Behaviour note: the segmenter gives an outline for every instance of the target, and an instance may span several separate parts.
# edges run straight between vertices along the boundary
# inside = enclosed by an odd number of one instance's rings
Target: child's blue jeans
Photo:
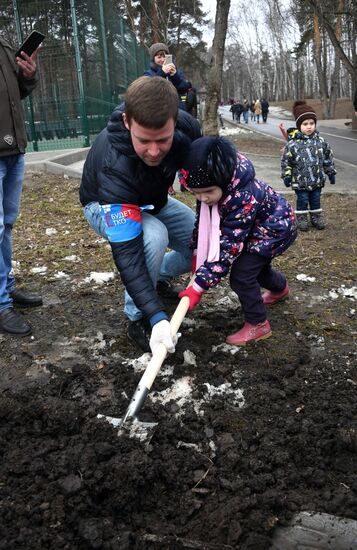
[[[320,209],[321,188],[312,191],[308,191],[302,190],[295,191],[297,197],[296,210],[299,211],[317,210]]]

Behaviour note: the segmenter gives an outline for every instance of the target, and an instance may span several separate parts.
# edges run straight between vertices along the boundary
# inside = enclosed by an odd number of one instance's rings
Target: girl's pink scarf
[[[198,233],[197,256],[197,261],[196,265],[198,269],[206,260],[209,262],[214,262],[219,260],[220,246],[220,218],[218,210],[218,205],[216,204],[210,208],[209,206],[202,202],[201,203]]]

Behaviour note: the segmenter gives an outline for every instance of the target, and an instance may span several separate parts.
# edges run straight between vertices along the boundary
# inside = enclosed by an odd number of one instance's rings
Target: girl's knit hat
[[[206,136],[195,140],[191,145],[182,167],[185,174],[185,185],[189,188],[201,188],[217,186],[225,191],[232,178],[237,162],[237,153],[233,144],[227,139],[220,137],[212,137]]]
[[[316,125],[317,117],[315,112],[311,106],[307,105],[305,101],[295,101],[293,108],[293,114],[295,118],[297,128],[300,129],[301,125],[303,121],[309,119],[313,119]]]
[[[149,49],[150,60],[153,62],[156,54],[161,51],[163,51],[166,53],[164,54],[169,54],[169,50],[167,45],[163,43],[153,43]]]

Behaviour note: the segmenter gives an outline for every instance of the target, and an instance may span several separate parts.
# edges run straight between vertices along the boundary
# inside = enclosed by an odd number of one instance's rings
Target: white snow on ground
[[[62,271],[59,271],[55,273],[54,276],[57,279],[65,278],[69,278],[69,275]]]
[[[37,267],[31,268],[31,270],[30,271],[35,274],[42,274],[42,275],[46,273],[48,268],[46,267],[48,266],[39,266]]]
[[[66,261],[75,262],[79,262],[80,260],[80,258],[78,256],[74,255],[70,255],[63,258]]]
[[[209,401],[215,396],[220,396],[231,397],[232,403],[236,406],[242,407],[245,402],[242,391],[239,389],[233,389],[230,383],[223,384],[219,386],[213,386],[207,383],[204,384],[207,390],[207,397],[201,400],[192,398],[192,393],[195,391],[194,378],[188,376],[175,380],[172,386],[160,392],[153,392],[149,397],[154,402],[165,404],[173,400],[179,407],[178,416],[181,416],[184,412],[184,407],[188,402],[193,404],[196,415],[203,415],[201,408],[204,403]]]
[[[303,273],[299,274],[296,277],[297,280],[307,282],[315,282],[316,280],[316,278],[312,276],[309,276]]]
[[[84,279],[84,282],[87,283],[93,282],[97,284],[103,284],[110,281],[114,279],[114,272],[91,272],[89,276]]]
[[[188,365],[197,366],[196,359],[196,355],[192,352],[189,350],[185,350],[183,354],[184,361],[184,365]]]
[[[252,131],[240,128],[220,128],[219,133],[222,136],[229,136],[241,134],[251,134],[254,132]]]
[[[327,294],[323,294],[314,298],[318,301],[323,301],[331,299],[334,300],[338,299],[342,297],[347,298],[354,301],[357,300],[357,287],[355,286],[347,289],[345,285],[341,285],[341,287],[335,289],[331,289]],[[354,310],[351,310],[353,315]]]

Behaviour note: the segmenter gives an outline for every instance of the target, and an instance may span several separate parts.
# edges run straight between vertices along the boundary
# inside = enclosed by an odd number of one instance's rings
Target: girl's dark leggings
[[[255,254],[244,251],[240,255],[234,262],[231,269],[230,278],[230,285],[233,291],[237,294],[243,309],[245,321],[255,325],[266,320],[266,309],[261,296],[261,287],[274,292],[281,292],[285,287],[287,282],[284,275],[271,267],[271,259]]]

